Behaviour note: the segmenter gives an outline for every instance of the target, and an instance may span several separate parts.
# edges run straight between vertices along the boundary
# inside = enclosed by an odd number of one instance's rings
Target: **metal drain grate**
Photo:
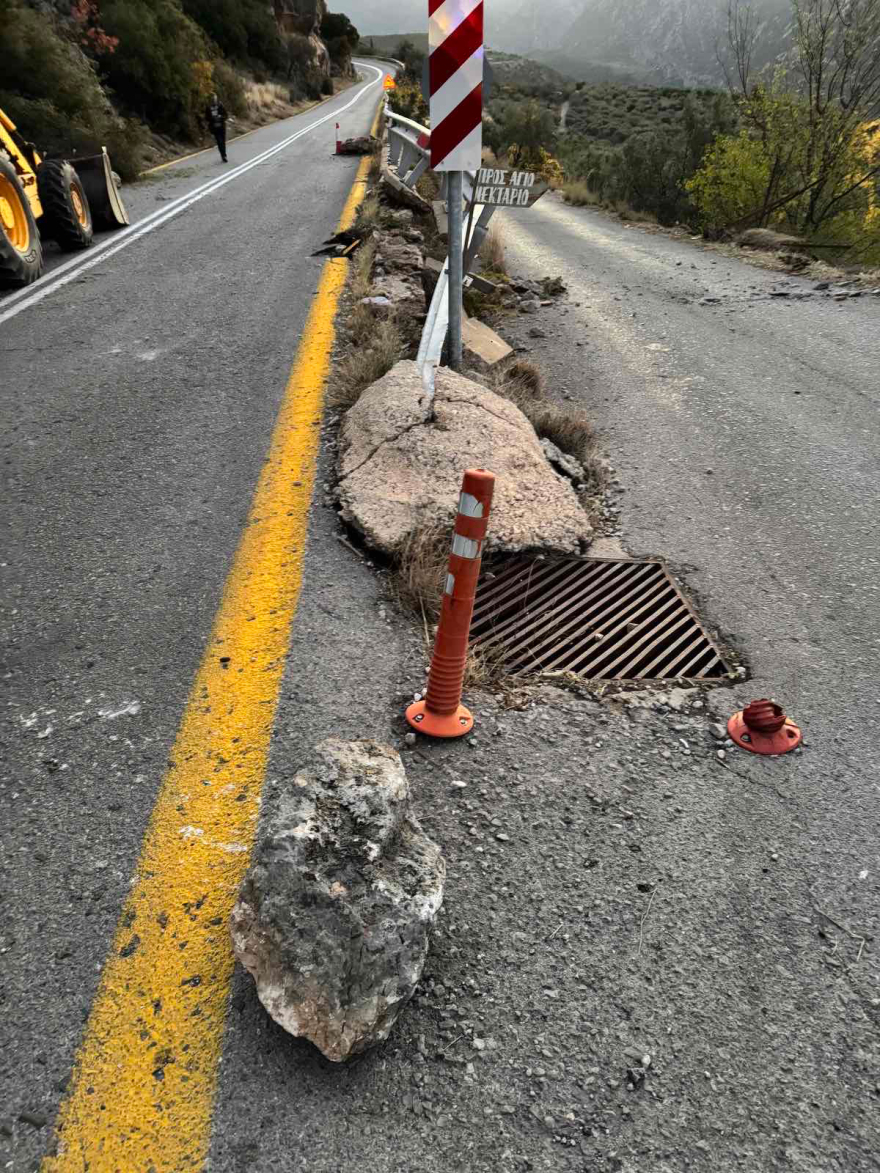
[[[544,672],[571,672],[584,679],[607,680],[707,679],[723,676],[729,671],[719,652],[660,561],[583,559],[539,560],[526,558],[485,567],[479,584],[470,639],[499,651],[510,674],[522,676]]]

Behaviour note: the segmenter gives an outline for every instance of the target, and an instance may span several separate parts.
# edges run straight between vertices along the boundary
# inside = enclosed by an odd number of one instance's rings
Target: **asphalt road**
[[[751,665],[754,691],[777,694],[807,730],[808,750],[784,763],[741,761],[729,772],[716,765],[702,710],[680,719],[693,750],[683,755],[665,714],[641,722],[559,694],[520,716],[483,701],[479,736],[460,746],[423,747],[407,759],[420,810],[450,859],[450,887],[422,991],[385,1047],[351,1067],[335,1068],[269,1022],[240,970],[234,978],[206,1167],[218,1173],[308,1169],[317,1173],[515,1169],[679,1173],[683,1168],[862,1172],[876,1167],[878,857],[877,704],[877,303],[771,299],[775,276],[563,206],[548,198],[531,212],[504,216],[510,267],[526,276],[563,275],[569,301],[513,325],[560,393],[585,403],[623,482],[621,538],[632,551],[667,556]],[[4,525],[4,774],[0,782],[0,1160],[15,1173],[39,1167],[63,1096],[184,709],[233,563],[322,266],[306,256],[337,222],[356,164],[331,157],[335,116],[352,93],[232,145],[227,169],[209,151],[126,193],[136,232],[80,259],[31,294],[0,301],[7,515]],[[400,706],[423,664],[417,635],[394,618],[371,570],[339,543],[335,511],[317,507],[266,777],[283,785],[306,745],[330,734],[401,739]],[[203,1168],[156,1152],[151,1165],[94,1157],[90,1173]],[[654,1056],[641,1107],[621,1083],[633,1052]],[[341,117],[346,133],[368,129],[375,87]],[[449,796],[450,778],[467,778],[470,789]],[[331,457],[324,457],[317,480],[331,482]],[[100,1103],[89,1126],[101,1136]]]
[[[752,675],[735,697],[775,696],[804,730],[806,751],[794,760],[749,760],[743,784],[781,790],[773,825],[747,815],[736,798],[726,797],[719,812],[732,861],[710,849],[709,825],[693,818],[691,848],[698,874],[727,873],[730,891],[737,886],[734,853],[779,864],[778,903],[770,914],[747,905],[735,914],[742,944],[733,955],[736,967],[772,1009],[777,1029],[791,1036],[790,1059],[804,1080],[822,1090],[809,1103],[820,1113],[840,1111],[840,1119],[800,1169],[875,1168],[878,1132],[864,1125],[878,1086],[865,1067],[866,1081],[846,1075],[850,1057],[865,1057],[852,1031],[866,1029],[876,1041],[880,1017],[880,977],[876,955],[880,923],[880,687],[880,453],[877,445],[880,399],[880,296],[836,300],[811,281],[772,273],[687,242],[640,230],[594,211],[570,208],[551,195],[530,212],[501,216],[508,269],[529,279],[560,275],[569,289],[565,302],[505,325],[505,333],[543,367],[553,394],[586,408],[621,481],[619,538],[631,554],[664,556],[687,582],[706,619],[735,643]],[[790,949],[776,917],[813,926],[817,946],[833,931],[854,952],[838,954],[841,968],[830,981],[816,975],[807,951]],[[760,1052],[739,1052],[736,1064],[759,1080]],[[736,1032],[716,1022],[716,1045],[737,1050]],[[834,1094],[845,1085],[859,1109],[849,1118]],[[732,915],[720,898],[693,927],[702,933],[707,917]],[[831,1156],[844,1138],[857,1141],[860,1157]],[[731,785],[706,771],[705,784],[729,796]],[[707,975],[696,1002],[711,999],[713,986]],[[778,1149],[780,1168],[799,1150]],[[725,712],[725,693],[719,693],[714,710]],[[778,999],[787,994],[795,1004],[784,1009]]]
[[[569,290],[562,311],[521,319],[512,332],[548,372],[550,388],[587,408],[623,484],[621,530],[632,552],[659,554],[686,569],[710,616],[745,652],[757,687],[777,695],[807,730],[825,771],[847,770],[861,802],[878,814],[878,793],[872,774],[880,711],[876,677],[880,659],[880,583],[880,456],[877,445],[880,398],[880,297],[868,295],[839,302],[814,289],[816,282],[773,273],[666,236],[648,233],[590,210],[571,208],[552,195],[526,214],[501,214],[509,269],[528,277],[561,275]],[[840,840],[849,848],[865,834],[865,858],[876,854],[875,820],[827,792],[817,775],[817,799],[834,826],[852,817]],[[549,337],[532,338],[535,326]]]
[[[0,792],[0,1159],[8,1170],[34,1169],[49,1146],[52,1128],[171,748],[241,534],[324,261],[308,256],[335,228],[356,174],[358,159],[334,157],[335,121],[348,136],[369,131],[379,98],[378,68],[365,64],[362,83],[301,116],[266,127],[229,146],[228,166],[212,150],[152,175],[124,191],[133,229],[107,237],[73,260],[56,257],[41,284],[0,299],[4,473],[3,609],[4,763]]]

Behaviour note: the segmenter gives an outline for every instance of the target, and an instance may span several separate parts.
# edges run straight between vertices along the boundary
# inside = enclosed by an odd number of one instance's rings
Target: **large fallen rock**
[[[780,250],[790,252],[809,251],[809,243],[802,239],[766,228],[751,228],[742,232],[737,239],[739,244],[745,247],[766,251],[776,251]]]
[[[467,468],[482,467],[494,472],[497,477],[488,544],[499,551],[540,550],[579,553],[591,542],[592,529],[569,482],[551,469],[532,426],[515,405],[480,385],[444,368],[437,371],[433,416],[416,363],[404,361],[368,389],[345,417],[341,433],[339,498],[344,520],[356,527],[372,546],[391,554],[412,534],[432,522],[451,526],[459,496],[462,474]]]
[[[270,791],[251,870],[243,883],[232,915],[231,932],[236,957],[255,978],[258,997],[274,1020],[292,1035],[309,1039],[332,1061],[343,1061],[386,1039],[420,979],[427,950],[429,930],[444,897],[445,865],[438,847],[426,836],[408,808],[408,781],[398,753],[373,741],[347,742],[332,738],[320,744],[287,788]]]

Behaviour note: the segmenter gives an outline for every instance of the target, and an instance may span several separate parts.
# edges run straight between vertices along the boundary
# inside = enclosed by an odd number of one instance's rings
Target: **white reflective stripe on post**
[[[452,551],[453,554],[464,558],[473,560],[479,557],[481,543],[476,540],[469,539],[457,533],[453,534]]]
[[[445,593],[450,596],[453,596],[455,585],[455,577],[451,574],[447,573]]]
[[[466,493],[461,493],[460,498],[459,513],[465,516],[478,518],[483,516],[483,503],[471,495]]]

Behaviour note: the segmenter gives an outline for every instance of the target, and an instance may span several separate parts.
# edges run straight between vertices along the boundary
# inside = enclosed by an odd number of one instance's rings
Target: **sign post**
[[[449,366],[460,370],[462,359],[462,307],[464,238],[463,227],[463,171],[478,171],[481,165],[484,52],[483,0],[429,0],[429,67],[431,138],[431,166],[434,171],[448,173],[447,197],[449,229]]]

